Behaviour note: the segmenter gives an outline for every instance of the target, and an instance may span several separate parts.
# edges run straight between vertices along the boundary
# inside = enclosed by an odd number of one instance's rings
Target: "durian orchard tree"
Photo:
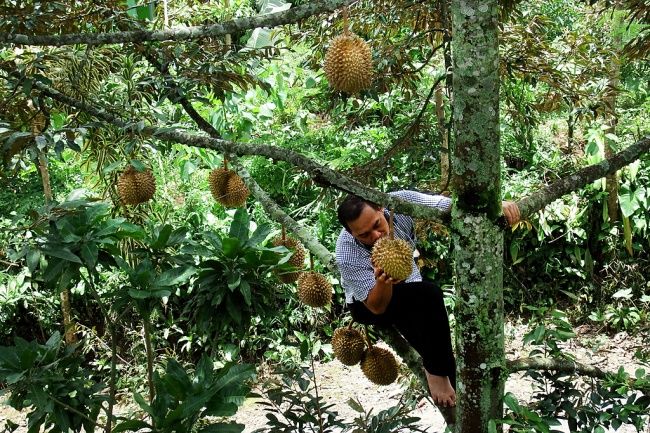
[[[488,432],[490,420],[501,418],[504,382],[508,372],[520,368],[515,362],[506,362],[504,351],[503,318],[503,226],[501,222],[500,147],[499,143],[498,4],[497,0],[453,0],[451,10],[453,37],[453,95],[455,140],[452,159],[454,204],[452,220],[457,298],[457,318],[456,343],[458,366],[457,432],[478,433]],[[126,120],[88,98],[83,101],[54,89],[47,80],[21,75],[19,71],[4,67],[3,79],[22,83],[29,78],[29,90],[91,115],[99,121],[122,129],[125,133],[219,151],[231,157],[256,155],[288,162],[307,172],[322,184],[356,194],[404,213],[423,218],[439,219],[439,213],[430,209],[401,202],[366,186],[296,152],[265,145],[254,145],[225,140],[195,112],[184,96],[176,99],[207,135],[171,130],[133,119]],[[139,30],[98,34],[88,33],[34,36],[0,32],[0,43],[33,46],[64,46],[78,44],[92,45],[142,43],[148,41],[185,41],[208,37],[219,37],[260,27],[271,27],[298,22],[307,17],[333,11],[352,2],[348,0],[330,0],[311,3],[277,13],[196,27],[151,31]],[[522,215],[529,215],[561,196],[632,162],[650,149],[649,136],[599,164],[588,167],[519,202]],[[251,192],[272,217],[290,229],[324,265],[333,267],[331,254],[272,201],[235,159],[230,159],[231,167],[243,178]],[[544,368],[562,366],[547,363]],[[166,76],[165,85],[172,85]]]
[[[452,162],[452,188],[454,200],[452,215],[452,232],[454,257],[456,301],[457,401],[457,432],[487,432],[489,419],[500,419],[504,386],[503,368],[505,364],[503,324],[503,225],[498,224],[501,214],[501,188],[499,126],[499,73],[498,0],[452,1],[453,102],[455,141]]]

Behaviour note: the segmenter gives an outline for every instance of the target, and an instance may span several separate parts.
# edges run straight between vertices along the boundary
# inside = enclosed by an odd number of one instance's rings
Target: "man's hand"
[[[385,287],[389,285],[392,287],[392,285],[401,282],[401,280],[396,280],[390,277],[380,268],[373,266],[374,270],[374,274],[376,282],[376,286],[375,287],[379,286],[383,286]]]
[[[383,314],[385,311],[392,297],[393,284],[400,282],[391,278],[380,268],[373,266],[374,270],[375,284],[373,288],[369,291],[368,296],[364,302],[365,306],[374,314]]]
[[[511,201],[502,201],[502,207],[503,213],[509,225],[512,226],[518,222],[521,218],[519,209],[516,203]]]
[[[456,404],[456,394],[447,376],[438,376],[426,373],[428,384],[432,399],[437,406],[446,407],[454,407]]]

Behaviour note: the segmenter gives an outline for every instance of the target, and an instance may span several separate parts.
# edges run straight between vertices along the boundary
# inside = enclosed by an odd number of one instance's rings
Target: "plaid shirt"
[[[358,241],[344,228],[341,232],[337,241],[335,253],[337,263],[341,276],[341,284],[345,290],[346,302],[351,304],[355,300],[364,301],[375,284],[374,270],[371,263],[371,248]],[[446,212],[451,212],[452,199],[438,195],[429,195],[413,191],[402,190],[389,193],[394,196],[413,203],[434,207]],[[409,242],[411,246],[415,248],[416,239],[413,219],[409,216],[395,213],[393,222],[395,237]],[[414,259],[412,265],[412,272],[405,282],[422,281],[421,275]],[[384,209],[384,215],[388,221],[390,214],[388,210]]]

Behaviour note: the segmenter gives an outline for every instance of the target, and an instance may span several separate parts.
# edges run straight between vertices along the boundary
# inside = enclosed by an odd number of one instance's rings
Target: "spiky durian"
[[[362,334],[357,330],[352,328],[344,327],[335,329],[332,339],[332,346],[335,357],[343,364],[350,366],[358,364],[361,360],[364,352],[365,346],[364,340]]]
[[[396,380],[398,373],[398,367],[397,362],[393,354],[386,349],[376,346],[372,346],[363,353],[361,364],[361,369],[365,376],[372,382],[378,385],[386,385],[390,384]]]
[[[326,53],[324,67],[326,75],[330,84],[334,89],[348,93],[353,94],[365,89],[369,88],[372,81],[372,72],[373,68],[371,51],[366,42],[354,34],[348,33],[336,37],[331,43],[330,47]]]
[[[411,246],[407,241],[400,239],[390,239],[386,237],[379,239],[372,248],[372,260],[375,266],[381,268],[390,277],[396,280],[404,280],[409,277],[412,271],[413,257],[413,251]]]
[[[283,246],[290,250],[293,253],[287,263],[292,266],[299,269],[303,268],[306,254],[305,250],[301,242],[288,236],[283,240],[281,236],[274,238],[272,242],[274,246]],[[278,278],[285,283],[292,283],[296,281],[300,275],[300,272],[286,272],[282,273],[278,273]]]
[[[332,286],[325,276],[317,272],[310,271],[308,272],[301,272],[297,280],[297,286],[298,296],[301,301],[309,306],[318,308],[326,306],[331,302],[332,296]]]
[[[146,202],[152,198],[156,189],[156,182],[150,170],[138,171],[131,165],[119,176],[117,183],[118,194],[122,203],[126,205],[135,205]]]
[[[212,195],[218,202],[227,207],[240,207],[244,205],[250,193],[247,187],[239,176],[233,171],[222,167],[212,170],[208,179]]]

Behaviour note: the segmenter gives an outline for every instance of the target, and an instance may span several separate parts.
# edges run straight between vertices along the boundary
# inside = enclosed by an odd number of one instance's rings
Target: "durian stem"
[[[284,245],[286,241],[286,229],[284,225],[282,225],[282,241]]]
[[[310,269],[310,271],[314,272],[314,263],[313,256],[311,251],[309,251]]]
[[[391,207],[390,211],[389,224],[389,236],[392,241],[394,238],[394,227],[393,223],[394,217],[394,211]]]
[[[228,170],[228,160],[224,154],[223,163],[223,165],[224,169]]]
[[[368,331],[368,325],[364,325],[364,331],[365,341],[366,343],[368,348],[370,348],[372,347],[372,343],[371,343]]]
[[[344,7],[343,8],[343,34],[347,36],[350,32],[349,31],[348,12],[348,7],[346,6]]]

